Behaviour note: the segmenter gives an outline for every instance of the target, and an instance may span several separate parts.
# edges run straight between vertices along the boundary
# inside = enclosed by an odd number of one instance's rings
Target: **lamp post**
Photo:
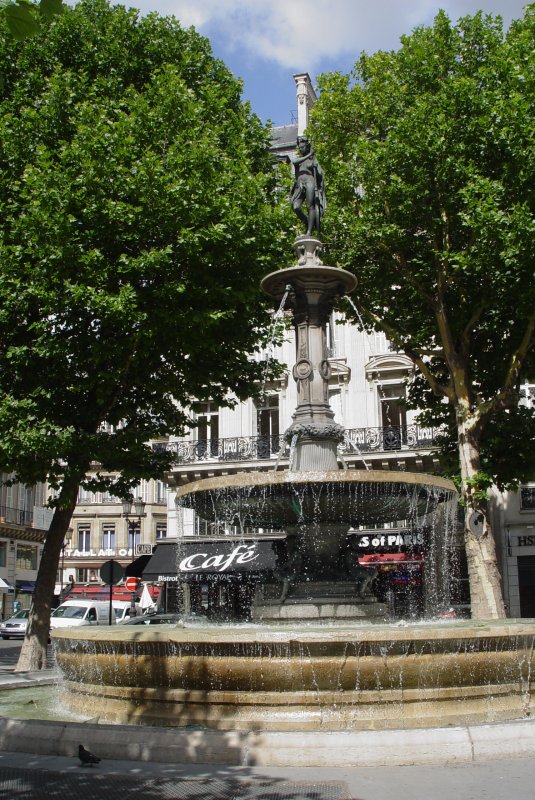
[[[127,532],[132,544],[132,564],[135,559],[135,544],[136,532],[138,529],[141,537],[141,519],[144,514],[145,504],[141,497],[133,498],[130,496],[122,500],[123,515],[126,520]],[[131,615],[135,615],[135,594],[132,592],[131,605]],[[134,512],[132,515],[132,506]]]
[[[66,533],[63,541],[61,555],[61,570],[60,593],[60,605],[63,601],[64,593],[64,569],[65,549],[68,548],[71,542],[73,534],[72,528],[69,528]]]

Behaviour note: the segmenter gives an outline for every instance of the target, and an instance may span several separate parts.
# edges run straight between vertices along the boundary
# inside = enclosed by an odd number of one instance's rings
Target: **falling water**
[[[270,365],[273,359],[274,345],[277,335],[281,330],[281,323],[284,313],[286,302],[292,289],[289,284],[286,288],[277,311],[273,315],[268,335],[268,344],[266,350],[266,358],[263,376],[261,395],[265,395],[269,372]]]

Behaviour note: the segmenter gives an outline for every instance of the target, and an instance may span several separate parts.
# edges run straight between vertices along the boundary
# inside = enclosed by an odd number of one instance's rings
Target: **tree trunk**
[[[480,443],[477,431],[461,420],[458,424],[459,438],[459,450],[462,485],[462,495],[465,506],[465,542],[470,586],[472,618],[477,619],[497,619],[506,617],[500,573],[498,567],[494,534],[489,521],[488,504],[486,497],[486,485],[478,485],[478,474],[480,470]],[[475,534],[468,525],[474,514],[482,515],[476,519],[479,523]]]
[[[31,604],[28,625],[15,672],[37,671],[46,668],[47,645],[49,637],[51,608],[59,563],[64,540],[76,504],[79,482],[69,482],[64,484],[59,497],[59,503],[55,510],[51,525],[46,538],[38,571],[34,594]]]

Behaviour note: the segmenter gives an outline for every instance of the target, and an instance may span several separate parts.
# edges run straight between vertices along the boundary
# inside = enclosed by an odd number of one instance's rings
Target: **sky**
[[[452,21],[481,10],[502,17],[506,28],[513,19],[522,17],[527,0],[131,0],[122,4],[138,8],[143,14],[153,10],[163,15],[173,15],[186,27],[193,26],[210,40],[214,54],[225,62],[232,72],[244,82],[243,98],[250,101],[253,111],[265,122],[269,119],[275,126],[290,123],[296,112],[294,73],[308,72],[314,85],[316,76],[324,72],[339,71],[348,74],[362,51],[369,52],[397,49],[401,35],[408,34],[418,25],[430,25],[439,9],[444,9]]]

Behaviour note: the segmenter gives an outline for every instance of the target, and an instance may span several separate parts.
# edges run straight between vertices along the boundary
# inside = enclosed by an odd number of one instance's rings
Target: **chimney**
[[[309,116],[309,112],[317,98],[316,94],[312,86],[310,77],[308,73],[298,73],[293,76],[296,83],[297,104],[298,116],[298,136],[303,134],[308,126]]]

